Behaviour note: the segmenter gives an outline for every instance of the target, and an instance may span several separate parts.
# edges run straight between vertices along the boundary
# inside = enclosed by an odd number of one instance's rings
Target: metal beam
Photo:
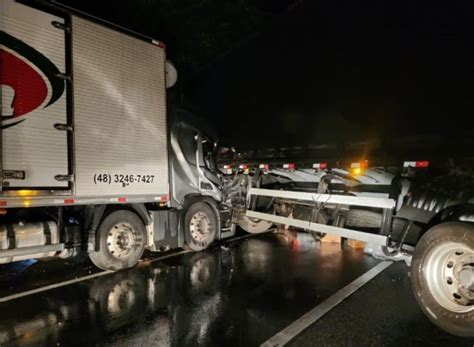
[[[162,195],[129,195],[125,194],[121,196],[78,196],[67,194],[69,195],[49,195],[27,196],[18,196],[12,195],[19,192],[12,192],[11,195],[4,195],[0,197],[0,207],[5,208],[37,207],[56,206],[91,205],[110,204],[127,204],[153,202],[168,202],[168,196],[164,194]],[[40,194],[44,193],[41,191],[36,191]]]
[[[383,198],[361,197],[350,196],[312,193],[293,191],[275,190],[255,188],[251,188],[249,191],[249,195],[254,195],[272,197],[300,200],[332,204],[343,204],[348,205],[370,207],[388,209],[393,209],[396,205],[395,200]]]
[[[336,235],[347,238],[384,246],[388,244],[388,237],[383,235],[374,234],[343,228],[296,219],[253,211],[247,210],[246,214],[248,217],[255,218],[272,222],[279,224],[288,225],[303,229],[307,229],[313,231]]]
[[[0,258],[6,257],[10,257],[27,255],[41,253],[58,252],[64,250],[64,244],[52,244],[54,245],[37,246],[25,247],[8,250],[4,250],[0,251]]]

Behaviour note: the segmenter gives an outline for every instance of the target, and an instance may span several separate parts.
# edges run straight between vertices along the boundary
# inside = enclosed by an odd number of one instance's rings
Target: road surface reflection
[[[0,304],[0,344],[27,345],[116,344],[123,345],[258,345],[311,308],[375,265],[377,261],[356,250],[341,250],[339,245],[321,244],[308,234],[282,231],[274,234],[257,236],[225,246],[216,247],[205,252],[195,253],[141,265],[134,269],[121,272]]]

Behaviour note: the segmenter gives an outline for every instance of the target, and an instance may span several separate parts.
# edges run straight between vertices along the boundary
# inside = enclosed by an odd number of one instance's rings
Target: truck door
[[[218,172],[215,155],[216,153],[214,142],[210,139],[205,136],[206,135],[201,134],[200,139],[200,144],[198,147],[200,161],[199,165],[201,166],[204,176],[211,182],[216,186],[220,186],[222,183],[220,179],[217,175]]]
[[[66,71],[66,30],[64,30],[65,19],[16,2],[12,0],[1,0],[0,5],[0,62],[1,102],[0,171],[3,182],[0,188],[6,189],[34,189],[67,188],[68,162],[68,133],[65,129],[68,122],[67,95],[68,85]]]

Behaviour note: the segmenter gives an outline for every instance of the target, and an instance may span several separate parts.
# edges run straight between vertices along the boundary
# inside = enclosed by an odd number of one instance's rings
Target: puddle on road
[[[317,304],[375,265],[377,261],[351,249],[341,251],[338,244],[319,244],[311,235],[286,231],[282,233],[256,236],[224,246],[218,246],[205,252],[188,254],[145,265],[129,270],[5,303],[0,305],[0,345],[11,343],[24,345],[43,344],[52,345],[91,344],[146,345],[258,345],[296,319]]]

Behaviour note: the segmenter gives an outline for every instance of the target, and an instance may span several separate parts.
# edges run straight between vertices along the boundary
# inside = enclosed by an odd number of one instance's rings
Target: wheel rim
[[[428,254],[424,265],[424,271],[425,279],[430,291],[434,298],[441,306],[450,311],[458,313],[464,313],[474,311],[474,250],[462,243],[451,242],[438,245]]]
[[[136,232],[130,224],[126,223],[118,223],[111,228],[108,233],[106,242],[109,253],[113,256],[119,258],[123,258],[130,254],[134,248],[138,245],[138,238]]]
[[[211,224],[209,218],[206,213],[202,212],[196,212],[191,218],[189,227],[191,235],[194,240],[198,242],[204,242],[208,238],[211,233]]]

